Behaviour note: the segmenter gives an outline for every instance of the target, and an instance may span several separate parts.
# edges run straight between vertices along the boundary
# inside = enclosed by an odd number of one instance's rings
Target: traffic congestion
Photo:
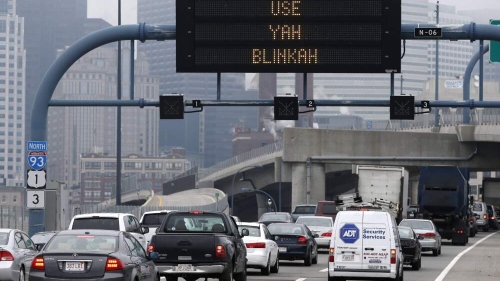
[[[276,212],[265,212],[257,222],[241,222],[239,218],[224,212],[182,211],[169,210],[145,212],[140,219],[131,214],[113,213],[82,214],[74,216],[67,230],[35,233],[31,238],[22,231],[14,229],[0,229],[0,280],[69,280],[81,278],[87,280],[177,281],[212,280],[232,281],[259,280],[369,280],[412,280],[417,278],[420,271],[425,277],[418,280],[435,280],[430,276],[441,273],[438,266],[444,266],[463,249],[444,240],[433,221],[419,218],[419,214],[410,208],[406,218],[400,220],[381,206],[363,203],[349,204],[344,196],[342,201],[321,202],[313,207],[299,204],[292,213]],[[475,202],[469,207],[474,219],[481,219],[483,202]],[[472,242],[485,239],[489,228],[483,227],[480,232],[470,232],[469,236]],[[336,210],[326,215],[320,214],[319,205],[336,205]],[[486,220],[494,220],[492,226],[498,225],[497,217],[490,214]]]

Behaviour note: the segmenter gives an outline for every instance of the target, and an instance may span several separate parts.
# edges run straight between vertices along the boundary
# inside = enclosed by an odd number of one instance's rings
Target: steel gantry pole
[[[116,123],[117,127],[116,130],[116,188],[115,186],[116,192],[115,197],[117,206],[121,205],[121,175],[122,165],[121,160],[122,142],[121,140],[122,136],[122,132],[121,128],[122,124],[121,116],[122,118],[121,110],[121,106],[117,106],[117,118]],[[121,75],[122,77],[122,58],[121,41],[118,41],[118,48],[117,52],[118,56],[117,59],[117,100],[121,100],[122,96],[121,90],[122,90]],[[118,0],[118,26],[122,25],[121,24],[121,0]]]
[[[436,40],[435,57],[435,101],[439,100],[439,84],[440,86],[439,79],[439,39]],[[439,125],[439,109],[435,109],[434,115],[435,119],[434,121],[434,125],[437,126]],[[436,24],[439,25],[439,1],[437,1],[436,8],[435,13],[436,11]]]

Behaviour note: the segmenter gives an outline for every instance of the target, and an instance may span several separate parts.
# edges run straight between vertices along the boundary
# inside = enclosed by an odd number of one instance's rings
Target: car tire
[[[19,277],[19,281],[25,281],[26,279],[25,270],[23,266],[21,266],[20,271]]]
[[[441,255],[441,245],[438,250],[438,255]]]
[[[225,271],[219,276],[219,280],[222,281],[233,281],[233,267],[232,263],[229,263],[228,267],[227,267],[226,271]]]
[[[418,270],[420,269],[420,265],[421,259],[420,257],[418,260],[413,262],[412,265],[412,270]]]
[[[261,270],[261,274],[265,276],[269,276],[271,272],[271,258],[269,255],[266,267],[262,268]]]
[[[271,269],[271,273],[279,273],[279,269],[280,265],[279,263],[279,259],[280,258],[276,257],[276,261],[272,268]]]
[[[436,250],[432,250],[433,256],[438,256],[439,254],[439,249],[434,249]]]
[[[316,250],[316,253],[313,259],[312,260],[312,264],[317,264],[318,262],[318,253]]]
[[[305,266],[311,266],[312,264],[312,251],[313,250],[309,251],[304,260]]]

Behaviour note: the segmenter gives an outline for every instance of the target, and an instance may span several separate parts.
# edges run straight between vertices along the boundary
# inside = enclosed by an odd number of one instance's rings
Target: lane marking
[[[162,196],[158,196],[159,202],[159,206],[163,206],[163,200]]]
[[[442,281],[446,277],[449,272],[462,256],[490,237],[498,233],[499,232],[495,232],[490,234],[478,241],[457,255],[448,265],[435,280],[436,281]]]
[[[298,279],[294,280],[296,281],[303,281],[307,279],[308,278],[300,278]]]
[[[319,271],[320,272],[327,272],[328,270],[328,268],[326,268]]]

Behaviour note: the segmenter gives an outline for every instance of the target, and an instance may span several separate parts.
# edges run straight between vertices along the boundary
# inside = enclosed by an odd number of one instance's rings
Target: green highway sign
[[[220,194],[218,192],[214,194],[216,195],[215,196],[218,198]]]
[[[491,63],[496,63],[500,62],[500,41],[492,41],[494,40],[490,41],[489,61]],[[490,24],[493,25],[500,25],[500,20],[490,20]]]

